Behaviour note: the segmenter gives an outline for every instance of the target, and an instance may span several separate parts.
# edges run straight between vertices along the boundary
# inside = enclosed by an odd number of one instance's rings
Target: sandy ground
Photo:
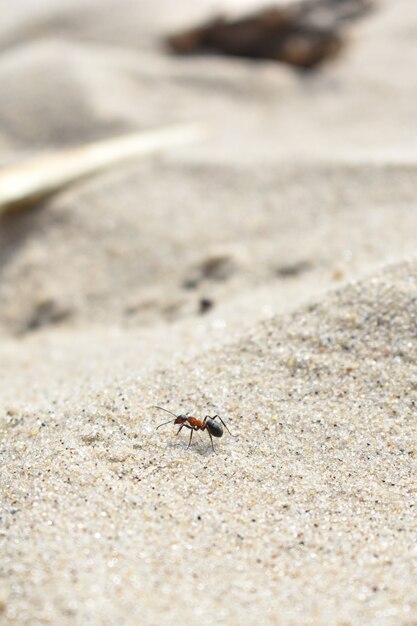
[[[309,78],[272,63],[256,64],[212,57],[185,60],[169,57],[160,45],[161,33],[209,14],[214,2],[21,1],[4,6],[0,32],[0,163],[7,164],[42,151],[178,121],[202,120],[210,129],[206,141],[112,171],[73,187],[33,211],[0,219],[0,623],[26,625],[265,625],[417,625],[417,427],[417,262],[415,258],[417,223],[417,13],[414,0],[380,3],[380,9],[353,30],[349,47],[340,58]],[[196,433],[188,451],[188,436],[171,425],[154,431],[167,415],[150,407],[154,404],[199,416],[221,414],[233,434],[215,440],[215,454],[206,433]],[[213,305],[207,313],[200,312],[204,299]]]

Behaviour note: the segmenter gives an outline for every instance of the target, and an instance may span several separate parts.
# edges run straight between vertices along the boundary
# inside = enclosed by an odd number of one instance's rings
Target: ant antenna
[[[175,419],[178,417],[173,413],[165,408],[154,405],[153,404],[151,408],[157,408],[166,412],[174,416]],[[170,421],[161,424],[155,429],[157,429],[162,426],[168,424],[172,422],[174,420],[168,420]]]

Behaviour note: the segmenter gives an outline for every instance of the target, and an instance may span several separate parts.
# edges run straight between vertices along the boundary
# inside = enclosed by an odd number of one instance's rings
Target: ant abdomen
[[[210,418],[206,420],[206,427],[209,432],[213,437],[217,437],[219,438],[223,436],[223,426],[212,419]]]

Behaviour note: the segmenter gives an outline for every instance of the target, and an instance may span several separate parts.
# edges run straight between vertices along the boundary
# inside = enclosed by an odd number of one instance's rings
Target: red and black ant
[[[155,406],[153,407],[164,411],[174,416],[175,419],[161,424],[157,428],[157,429],[169,423],[180,424],[180,429],[176,432],[177,436],[184,426],[185,427],[191,430],[189,442],[187,449],[190,447],[194,430],[195,431],[201,430],[202,431],[207,430],[210,437],[212,448],[214,452],[214,446],[212,437],[216,437],[219,438],[223,436],[223,425],[231,436],[236,437],[237,435],[232,434],[223,420],[218,414],[212,417],[207,415],[203,420],[183,414],[178,416],[163,407]],[[214,421],[218,418],[222,424],[220,424]]]

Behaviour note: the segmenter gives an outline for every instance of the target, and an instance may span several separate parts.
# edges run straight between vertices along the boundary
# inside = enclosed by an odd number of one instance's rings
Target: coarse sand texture
[[[5,417],[3,441],[4,554],[2,566],[8,574],[4,593],[11,589],[9,615],[19,623],[47,622],[48,617],[61,623],[199,623],[327,623],[407,624],[416,607],[415,412],[417,382],[416,355],[416,304],[417,266],[405,264],[329,295],[323,302],[260,324],[237,341],[166,370],[159,370],[137,384],[121,375],[117,385],[83,399],[85,409],[74,411],[71,397],[49,409]],[[148,407],[157,400],[173,410],[220,411],[240,437],[219,439],[214,455],[206,437],[196,435],[192,447],[186,452],[187,438],[176,438],[169,432],[154,431],[160,416]],[[179,587],[194,590],[179,601]]]

